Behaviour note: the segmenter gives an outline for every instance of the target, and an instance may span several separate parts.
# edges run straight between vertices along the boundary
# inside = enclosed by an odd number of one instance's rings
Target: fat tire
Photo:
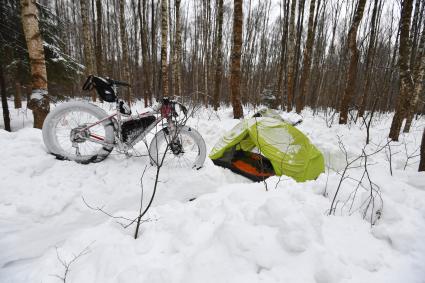
[[[192,128],[187,126],[184,126],[179,129],[180,132],[184,132],[190,136],[194,140],[197,145],[199,150],[199,154],[192,167],[193,168],[198,170],[202,167],[205,161],[206,155],[206,146],[205,142],[199,132]],[[165,137],[169,135],[169,131],[168,128],[164,128],[155,135],[150,144],[149,149],[149,154],[152,165],[156,165],[160,163],[162,157],[158,153],[157,146],[162,144],[162,143],[167,141]]]
[[[70,102],[64,103],[54,108],[54,110],[49,113],[44,121],[42,130],[43,140],[48,152],[60,160],[71,160],[83,164],[94,163],[102,161],[108,156],[113,149],[114,138],[114,126],[112,120],[107,120],[101,123],[103,124],[105,131],[105,141],[112,144],[109,146],[103,146],[96,154],[77,157],[65,152],[58,143],[55,134],[55,127],[59,118],[69,112],[77,110],[83,111],[92,115],[100,120],[108,116],[104,110],[91,103],[79,101]]]

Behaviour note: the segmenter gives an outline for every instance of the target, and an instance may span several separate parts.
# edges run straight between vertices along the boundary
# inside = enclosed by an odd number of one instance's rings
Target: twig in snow
[[[358,189],[362,188],[370,192],[369,197],[360,205],[359,209],[365,206],[363,213],[363,218],[366,218],[369,208],[371,212],[370,217],[370,222],[372,226],[380,217],[382,213],[383,202],[379,188],[376,184],[372,182],[368,166],[373,164],[368,163],[368,158],[376,154],[386,148],[390,142],[389,140],[384,146],[378,147],[373,153],[366,153],[366,145],[363,147],[361,155],[357,156],[350,160],[348,153],[340,137],[338,135],[338,143],[341,150],[345,154],[346,165],[341,173],[337,172],[341,176],[329,210],[328,215],[335,214],[339,201],[337,197],[341,189],[344,180],[349,179],[353,180],[357,182],[356,188],[351,192],[341,208],[341,211],[351,199],[351,202],[349,211],[351,212],[353,207],[354,201],[357,195]],[[348,175],[348,171],[355,168],[363,168],[363,172],[360,179],[357,180]],[[375,202],[378,195],[381,206],[375,211]],[[366,176],[368,182],[366,187],[363,182]],[[353,165],[359,161],[360,165]],[[378,216],[374,221],[374,215]]]
[[[70,273],[72,264],[74,263],[81,257],[88,254],[90,251],[90,246],[94,243],[92,242],[77,254],[73,254],[72,260],[68,261],[67,261],[60,256],[57,245],[55,248],[56,248],[56,253],[58,261],[59,261],[64,268],[64,272],[63,275],[52,274],[51,276],[53,276],[59,279],[64,283],[66,283],[69,273]]]

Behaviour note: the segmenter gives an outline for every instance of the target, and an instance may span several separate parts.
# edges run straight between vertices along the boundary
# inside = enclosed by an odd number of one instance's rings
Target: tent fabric
[[[209,156],[213,161],[218,160],[227,154],[224,153],[234,150],[252,151],[255,148],[265,157],[271,162],[276,175],[280,176],[285,175],[291,177],[297,181],[301,182],[316,179],[324,170],[324,159],[321,153],[309,140],[303,133],[296,128],[280,119],[262,116],[250,118],[243,120],[221,138],[214,147]]]
[[[276,119],[290,124],[290,122],[283,119],[281,115],[275,110],[267,108],[262,108],[264,109],[261,109],[256,113],[253,115],[253,118],[263,117],[267,117]]]

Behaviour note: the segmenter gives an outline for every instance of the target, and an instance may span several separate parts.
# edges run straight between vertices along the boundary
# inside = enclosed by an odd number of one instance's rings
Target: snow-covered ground
[[[82,165],[67,161],[60,161],[45,152],[40,130],[31,128],[32,114],[11,110],[13,133],[0,130],[0,282],[60,282],[66,271],[61,262],[68,263],[82,253],[71,265],[65,282],[314,282],[318,283],[359,282],[387,283],[396,282],[425,283],[425,173],[417,173],[420,138],[425,120],[415,121],[411,134],[402,137],[400,143],[391,143],[392,175],[389,166],[387,148],[369,158],[368,170],[375,189],[380,192],[383,201],[376,195],[373,219],[375,225],[370,225],[370,207],[366,212],[364,202],[370,194],[366,181],[357,191],[354,201],[350,198],[363,171],[361,167],[349,170],[336,201],[337,207],[333,216],[327,215],[345,163],[345,156],[338,145],[338,135],[343,142],[350,159],[360,154],[365,141],[366,130],[357,125],[327,127],[323,113],[315,116],[307,109],[303,114],[304,121],[299,127],[323,153],[326,159],[327,171],[314,181],[299,184],[288,178],[269,177],[267,184],[255,183],[215,165],[208,158],[203,169],[196,171],[163,167],[161,172],[158,192],[148,216],[149,221],[142,224],[140,238],[133,240],[134,226],[124,229],[119,222],[87,207],[83,202],[82,197],[92,206],[99,207],[117,216],[132,218],[137,216],[141,193],[140,180],[143,169],[149,162],[146,156],[129,158],[115,153],[99,164]],[[222,134],[239,122],[231,118],[231,109],[221,110],[218,116],[204,109],[189,122],[203,135],[209,151]],[[365,151],[372,152],[385,143],[392,115],[377,116],[371,128],[371,143]],[[147,171],[143,181],[146,197],[151,191],[156,171],[152,168]],[[147,151],[141,144],[137,149],[143,154]]]

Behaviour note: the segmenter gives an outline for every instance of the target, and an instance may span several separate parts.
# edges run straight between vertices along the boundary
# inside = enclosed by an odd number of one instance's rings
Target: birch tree
[[[37,6],[35,0],[21,0],[21,18],[29,57],[31,73],[31,86],[32,90],[30,100],[27,107],[33,111],[34,121],[34,128],[38,128],[41,129],[45,118],[49,112],[50,108],[48,96],[48,86],[46,66],[43,45],[43,40],[40,32],[38,19],[39,19]]]
[[[168,0],[162,0],[161,9],[161,67],[162,89],[162,97],[168,97],[169,93],[168,88],[168,71],[167,54],[167,50],[168,24],[168,3],[167,5]]]
[[[389,137],[394,141],[398,141],[399,135],[403,120],[406,115],[409,93],[413,93],[413,84],[410,67],[410,45],[411,47],[409,32],[410,34],[410,24],[413,4],[413,0],[404,0],[402,4],[400,27],[399,61],[400,92],[397,100],[395,113],[393,117]]]
[[[222,48],[222,39],[223,19],[223,15],[224,11],[223,6],[223,0],[217,0],[217,11],[216,26],[215,49],[214,54],[215,52],[215,70],[214,89],[213,104],[214,110],[217,110],[219,106],[220,94],[221,81],[222,75],[222,59],[223,55]]]
[[[409,132],[412,122],[414,114],[417,109],[420,95],[423,93],[425,78],[425,26],[422,33],[416,58],[415,65],[413,73],[414,81],[414,89],[408,102],[410,104],[407,108],[406,121],[403,131],[405,133]],[[425,19],[424,22],[425,25]]]

